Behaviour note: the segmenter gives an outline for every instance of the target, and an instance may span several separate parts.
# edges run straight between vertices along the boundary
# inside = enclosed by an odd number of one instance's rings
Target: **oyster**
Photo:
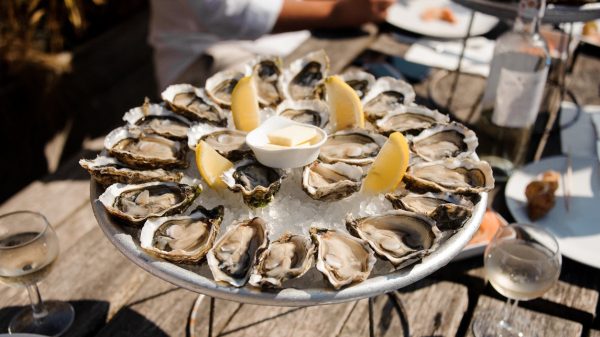
[[[244,203],[253,208],[266,206],[272,199],[275,193],[279,190],[282,180],[287,176],[283,170],[267,167],[252,159],[244,159],[234,164],[234,167],[226,171],[221,177],[230,190],[242,193]]]
[[[400,268],[417,261],[438,247],[441,234],[433,221],[425,216],[411,212],[399,210],[393,210],[380,215],[366,217],[352,220],[353,219],[347,219],[347,226],[349,231],[366,241],[377,254],[385,258],[398,268]]]
[[[306,123],[322,128],[324,128],[329,121],[329,108],[327,104],[320,100],[308,100],[296,101],[286,100],[277,107],[277,115],[291,119],[297,122]]]
[[[421,157],[429,161],[433,161],[453,157],[465,157],[471,155],[475,150],[478,144],[477,138],[474,132],[463,125],[455,122],[439,125],[422,131],[418,136],[411,139],[411,149]]]
[[[435,110],[431,110],[426,107],[415,105],[398,108],[376,122],[377,129],[382,133],[388,135],[395,131],[401,132],[407,134],[415,134],[436,124],[446,124],[450,122],[449,117]]]
[[[224,214],[224,206],[218,206],[210,211],[200,206],[187,215],[179,215],[147,219],[140,233],[140,246],[145,250],[152,254],[156,255],[169,261],[190,263],[200,261],[212,246],[220,227]]]
[[[412,193],[404,191],[400,193],[392,193],[386,194],[386,197],[396,209],[402,209],[425,215],[435,220],[439,229],[444,230],[454,230],[460,228],[471,215],[475,204],[470,200],[462,196],[444,192],[435,193],[429,192],[422,194]]]
[[[304,275],[311,267],[313,263],[315,247],[309,239],[301,235],[294,235],[286,233],[279,239],[271,243],[265,251],[259,256],[257,264],[254,268],[249,280],[250,284],[257,287],[262,286],[281,288],[284,281]]]
[[[247,133],[242,131],[216,127],[205,124],[198,124],[190,127],[188,134],[188,145],[191,149],[195,149],[196,145],[202,140],[207,143],[219,153],[231,160],[236,160],[240,159],[245,155],[251,152],[250,148],[246,145],[245,140]]]
[[[358,191],[362,183],[363,171],[361,167],[340,162],[329,164],[316,161],[304,167],[302,178],[302,188],[310,197],[316,200],[327,201],[339,200],[348,196]]]
[[[203,89],[197,88],[189,84],[179,84],[169,86],[166,90],[162,92],[161,97],[173,111],[187,118],[192,121],[199,122],[205,122],[220,126],[226,126],[227,122],[227,118],[223,110],[208,97]]]
[[[365,116],[369,121],[374,121],[383,117],[388,113],[404,105],[409,105],[414,101],[415,93],[411,85],[401,80],[390,77],[381,77],[376,82],[368,94],[364,97],[363,102]]]
[[[369,276],[376,261],[373,251],[365,241],[338,230],[328,229],[323,229],[312,227],[310,233],[313,241],[317,247],[316,268],[325,275],[333,287],[337,289],[349,284],[366,280]]]
[[[320,83],[327,77],[329,69],[329,58],[323,50],[319,50],[308,54],[304,57],[296,60],[290,64],[289,68],[285,70],[281,79],[285,97],[292,100],[298,100],[313,99],[319,96],[318,88]]]
[[[494,186],[494,179],[490,165],[484,161],[477,161],[470,159],[460,159],[453,158],[432,162],[423,162],[412,165],[410,165],[404,177],[404,181],[409,189],[415,191],[444,191],[456,193],[477,193],[486,192],[492,190]]]
[[[375,133],[356,129],[358,130],[349,130],[339,131],[329,136],[325,143],[321,148],[319,158],[324,162],[328,163],[341,162],[364,166],[372,163],[381,148],[388,138]]]
[[[183,140],[187,138],[187,133],[190,123],[187,119],[168,110],[159,104],[151,104],[147,98],[141,107],[132,108],[124,114],[123,118],[129,125],[139,127],[145,134],[157,134],[165,137],[179,140]]]
[[[227,230],[209,251],[207,255],[207,261],[215,281],[224,281],[236,287],[240,287],[247,283],[251,271],[256,262],[257,257],[268,246],[268,233],[265,221],[258,217],[252,219],[231,224]]]
[[[249,75],[251,73],[251,69],[247,65],[236,69],[230,69],[219,72],[215,74],[206,80],[205,86],[206,94],[222,107],[229,108],[231,104],[231,94],[238,81],[245,76]]]
[[[150,182],[151,183],[125,185],[117,183],[110,186],[100,195],[98,199],[104,206],[110,214],[126,220],[137,225],[150,217],[156,217],[170,215],[179,211],[187,207],[197,196],[201,191],[200,186],[193,186],[170,182]]]
[[[283,63],[280,57],[259,57],[252,65],[252,71],[257,90],[259,103],[265,106],[273,106],[278,105],[282,98],[282,92],[279,81],[279,78],[282,72],[282,65]]]
[[[375,77],[371,74],[367,72],[359,70],[352,70],[346,72],[341,75],[341,78],[351,87],[355,90],[360,99],[363,99],[373,86],[376,81]]]
[[[157,135],[147,135],[138,128],[132,127],[120,127],[110,132],[105,138],[104,145],[109,154],[116,158],[123,163],[134,168],[146,169],[163,168],[183,168],[188,166],[186,158],[187,148],[179,142]]]
[[[135,170],[128,167],[113,157],[99,156],[92,160],[80,159],[79,164],[88,171],[97,182],[104,186],[111,185],[115,183],[137,184],[147,182],[154,181],[177,182],[181,180],[183,176],[182,172],[169,171],[161,169],[147,170]]]

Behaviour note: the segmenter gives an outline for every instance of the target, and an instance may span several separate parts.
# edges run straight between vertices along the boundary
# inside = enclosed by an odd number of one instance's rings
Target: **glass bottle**
[[[502,182],[517,167],[524,163],[528,151],[532,128],[537,116],[542,99],[550,62],[550,57],[546,43],[538,33],[539,25],[545,9],[545,0],[520,0],[518,14],[512,30],[502,35],[497,39],[486,87],[481,104],[481,114],[474,126],[477,130],[480,141],[478,152],[482,160],[488,161],[494,170],[495,177]]]

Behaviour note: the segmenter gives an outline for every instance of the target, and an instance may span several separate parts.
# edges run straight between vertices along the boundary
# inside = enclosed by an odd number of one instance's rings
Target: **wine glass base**
[[[74,320],[75,314],[73,307],[68,302],[48,301],[43,303],[48,314],[43,318],[35,321],[31,307],[25,308],[17,313],[12,319],[9,325],[9,333],[27,333],[38,334],[46,336],[59,336],[66,332],[72,324]]]
[[[485,311],[478,314],[473,320],[472,327],[473,333],[475,337],[538,337],[537,333],[530,331],[524,331],[520,327],[522,325],[512,325],[507,322],[503,321],[499,314],[491,311]]]

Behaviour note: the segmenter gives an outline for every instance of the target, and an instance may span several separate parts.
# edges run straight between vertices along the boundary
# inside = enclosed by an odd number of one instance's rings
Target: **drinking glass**
[[[513,314],[519,301],[530,300],[542,296],[558,279],[561,267],[561,258],[558,242],[551,233],[537,226],[518,224],[512,224],[508,226],[499,228],[493,239],[486,248],[484,255],[484,266],[487,278],[495,289],[507,299],[501,318],[496,320],[484,315],[476,317],[473,323],[473,332],[476,337],[493,336],[517,336],[522,337],[527,335],[527,324],[522,317],[514,317]]]
[[[32,305],[20,311],[14,316],[9,325],[9,333],[32,333],[50,336],[59,336],[69,328],[74,319],[74,309],[69,303],[54,301],[43,302],[36,284],[48,275],[59,252],[58,239],[55,232],[44,216],[36,212],[24,211],[19,211],[0,216],[0,282],[13,286],[22,286],[26,288]]]

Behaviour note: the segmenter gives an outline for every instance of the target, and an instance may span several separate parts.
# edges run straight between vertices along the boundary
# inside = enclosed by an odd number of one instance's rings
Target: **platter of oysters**
[[[99,225],[112,243],[126,256],[145,270],[172,283],[193,291],[233,301],[271,305],[298,306],[343,302],[372,296],[403,287],[421,279],[447,264],[460,252],[477,230],[486,208],[487,194],[495,184],[490,166],[476,156],[477,138],[474,132],[439,112],[414,103],[415,94],[410,84],[390,77],[374,78],[370,73],[354,70],[339,75],[360,97],[364,115],[364,128],[337,130],[324,81],[329,75],[329,60],[324,51],[316,51],[285,66],[278,57],[260,57],[247,64],[215,74],[200,88],[187,84],[171,85],[162,92],[162,102],[153,103],[148,100],[124,114],[124,125],[106,135],[103,151],[94,159],[82,159],[79,164],[91,173],[91,204]],[[237,129],[231,113],[233,91],[239,81],[250,75],[260,104],[260,122],[277,115],[324,130],[326,137],[315,160],[304,166],[284,169],[262,165],[246,142],[247,132]],[[401,182],[388,193],[366,194],[361,188],[366,175],[390,135],[395,132],[405,135],[410,151],[409,164]],[[197,148],[202,142],[232,163],[219,177],[221,188],[215,188],[199,172]]]

